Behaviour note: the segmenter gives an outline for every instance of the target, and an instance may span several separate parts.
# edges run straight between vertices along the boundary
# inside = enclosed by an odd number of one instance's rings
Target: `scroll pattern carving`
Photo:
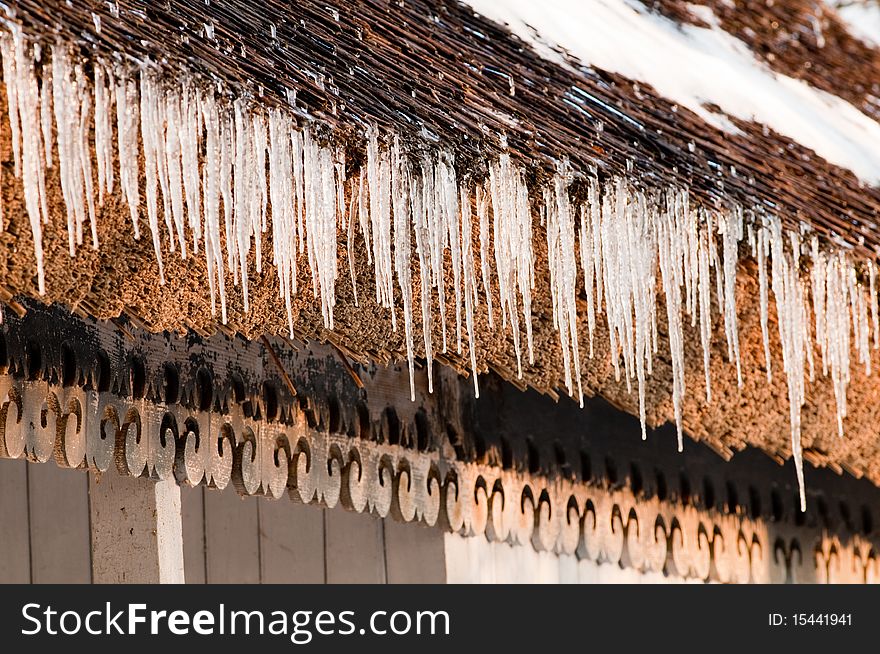
[[[349,510],[442,527],[465,535],[532,547],[536,549],[685,578],[726,583],[771,582],[874,582],[880,579],[877,544],[859,534],[845,539],[810,527],[777,526],[758,520],[635,495],[629,488],[616,489],[485,465],[444,459],[433,453],[315,430],[304,412],[294,413],[291,425],[250,419],[235,407],[226,415],[157,404],[144,400],[124,400],[111,394],[17,379],[4,375],[0,377],[0,457],[45,462],[53,457],[59,466],[157,479],[175,478],[179,483],[223,489],[231,482],[240,494],[281,498],[285,493],[295,501],[333,507],[340,503]]]

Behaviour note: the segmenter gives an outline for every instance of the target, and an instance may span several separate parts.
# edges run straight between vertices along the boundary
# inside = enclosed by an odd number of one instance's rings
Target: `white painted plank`
[[[154,482],[148,479],[121,476],[112,471],[102,475],[90,474],[91,537],[93,578],[96,583],[184,583],[184,562],[180,489],[173,480]]]
[[[516,552],[508,546],[496,547],[483,537],[470,538],[447,532],[444,536],[447,584],[477,584],[512,583],[523,581],[513,576],[523,570],[515,561]]]
[[[545,584],[560,584],[560,574],[558,557],[553,552],[537,552],[531,548],[522,548],[529,549],[534,553],[535,562],[534,566],[536,571],[534,583]]]
[[[470,569],[470,551],[466,539],[462,538],[456,534],[446,533],[444,537],[446,572],[447,583],[452,584],[456,584],[473,583],[473,576]]]
[[[572,555],[558,555],[558,571],[560,584],[576,584],[579,582],[578,563],[576,556]]]
[[[578,563],[578,582],[581,584],[593,584],[598,583],[598,566],[595,562],[588,559],[581,559]]]

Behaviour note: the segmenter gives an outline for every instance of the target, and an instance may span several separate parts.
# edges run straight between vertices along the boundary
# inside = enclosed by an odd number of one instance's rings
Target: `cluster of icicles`
[[[339,277],[338,234],[346,233],[349,274],[357,303],[353,242],[356,230],[363,236],[374,271],[376,302],[388,309],[397,330],[400,297],[409,368],[413,374],[417,330],[421,331],[430,387],[434,348],[462,351],[465,337],[478,395],[474,312],[483,301],[490,329],[509,329],[521,377],[524,358],[534,364],[531,311],[535,274],[533,212],[546,231],[554,325],[559,334],[567,391],[582,402],[579,288],[585,288],[589,356],[598,315],[605,313],[616,376],[636,385],[644,433],[645,385],[658,346],[657,293],[664,293],[672,364],[673,401],[681,448],[681,405],[685,390],[683,320],[700,326],[707,402],[711,402],[712,293],[716,295],[729,355],[741,382],[735,290],[737,263],[742,240],[758,263],[761,319],[768,379],[771,372],[768,317],[769,294],[774,296],[790,402],[792,447],[804,504],[800,425],[806,378],[814,378],[813,325],[823,372],[832,376],[842,433],[852,340],[860,363],[870,370],[869,334],[873,329],[873,348],[880,344],[874,262],[865,262],[870,288],[864,289],[849,254],[821,252],[817,241],[783,229],[777,217],[693,209],[685,189],[646,196],[619,179],[600,188],[595,178],[587,177],[588,198],[575,203],[568,192],[575,174],[564,160],[535,204],[520,169],[506,153],[490,164],[488,179],[478,184],[458,179],[449,153],[413,160],[403,154],[398,140],[368,129],[365,166],[348,179],[342,151],[323,144],[284,109],[265,110],[190,81],[163,84],[154,68],[125,69],[93,60],[90,75],[64,44],[40,47],[14,26],[0,40],[16,175],[21,178],[34,241],[40,293],[45,291],[41,234],[47,222],[46,169],[58,165],[66,210],[70,255],[88,238],[97,250],[96,207],[118,189],[128,206],[135,239],[140,237],[140,208],[143,202],[162,282],[164,249],[181,256],[205,257],[213,310],[227,321],[225,277],[229,270],[248,310],[248,266],[261,270],[263,235],[271,233],[272,257],[291,332],[300,258],[306,256],[314,294],[320,299],[325,327],[332,330],[336,285]],[[413,298],[420,299],[421,329],[414,324]],[[454,329],[443,309],[450,301],[455,308]],[[800,257],[809,258],[811,274],[800,274]],[[451,268],[453,298],[447,298],[447,268]],[[442,344],[431,340],[438,319]]]

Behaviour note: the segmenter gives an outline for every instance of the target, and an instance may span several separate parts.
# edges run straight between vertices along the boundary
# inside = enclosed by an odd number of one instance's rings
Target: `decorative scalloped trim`
[[[687,578],[730,583],[838,582],[871,583],[880,580],[877,543],[858,534],[846,539],[806,527],[779,526],[767,522],[634,495],[628,488],[610,490],[601,486],[440,458],[437,454],[310,430],[302,413],[290,427],[246,419],[236,406],[228,416],[154,404],[145,400],[125,401],[110,394],[0,376],[0,383],[0,457],[46,462],[53,458],[62,467],[156,479],[176,479],[178,483],[224,489],[231,482],[240,494],[280,498],[286,493],[294,501],[334,507],[442,527],[458,533],[626,567]]]

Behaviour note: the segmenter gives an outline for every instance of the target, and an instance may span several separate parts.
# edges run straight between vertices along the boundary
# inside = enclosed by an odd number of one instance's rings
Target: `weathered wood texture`
[[[446,583],[446,569],[444,543],[444,534],[439,528],[401,523],[393,520],[384,520],[384,533],[386,560],[386,573],[388,583]]]
[[[204,525],[205,517],[204,486],[191,487],[183,485],[181,489],[182,519],[184,550],[185,582],[191,584],[204,584],[206,580],[206,566],[205,533]]]
[[[231,490],[223,491],[182,488],[184,556],[186,577],[190,583],[233,581],[301,583],[341,582],[556,583],[681,583],[683,575],[623,567],[616,562],[597,564],[592,558],[536,551],[532,546],[490,542],[482,535],[468,537],[337,508],[325,509],[288,502],[251,498],[241,499]],[[96,570],[107,562],[108,548],[91,555],[89,548],[90,515],[100,511],[85,483],[89,476],[62,470],[51,464],[33,465],[20,461],[0,460],[0,583],[27,582],[89,582],[95,565],[94,581],[107,580]],[[786,581],[847,580],[844,562],[815,571],[810,560],[805,567],[793,564]],[[752,571],[754,579],[781,581],[772,570]],[[149,481],[119,477],[113,479],[149,489]],[[701,554],[697,549],[687,553],[673,547],[672,559]],[[825,539],[823,547],[840,547],[840,541]],[[128,538],[121,530],[115,549]],[[633,555],[633,543],[618,542]],[[877,576],[869,570],[869,582]],[[787,555],[779,549],[774,555]],[[702,582],[701,576],[689,581]]]
[[[221,492],[205,492],[205,511],[206,579],[207,583],[260,583],[259,522],[257,501],[249,498],[240,498],[231,487]]]
[[[347,511],[342,508],[326,509],[290,502],[259,498],[241,498],[233,491],[203,490],[203,500],[199,489],[184,489],[184,544],[187,582],[293,583],[444,583],[446,575],[443,533],[439,530]]]
[[[266,583],[325,583],[325,555],[324,510],[292,502],[267,500],[260,498],[258,502],[260,521],[260,544],[261,582]]]
[[[89,474],[89,485],[93,580],[98,583],[184,583],[184,561],[180,489],[172,479],[154,483],[143,479],[121,476],[112,472],[107,474]]]
[[[325,522],[327,583],[385,583],[387,579],[385,561],[383,520],[378,520],[369,515],[339,510],[327,510],[325,514]]]
[[[284,501],[240,497],[231,489],[221,491],[180,487],[185,578],[186,583],[326,583],[441,583],[445,581],[444,542],[440,530],[349,512],[340,507],[330,510]],[[0,583],[27,583],[32,580],[31,560],[34,564],[34,581],[47,583],[84,582],[94,581],[149,582],[157,571],[148,567],[151,543],[146,532],[124,534],[130,529],[144,529],[142,489],[151,490],[150,482],[107,473],[98,485],[88,476],[57,468],[54,464],[30,465],[24,461],[0,460]],[[113,483],[117,504],[122,491],[129,492],[132,502],[116,508],[116,518],[105,522],[93,557],[90,551],[90,527],[97,515],[111,511],[106,484]],[[119,565],[120,554],[130,559],[124,567]],[[122,550],[119,545],[137,535]]]
[[[30,538],[31,582],[36,583],[88,583],[91,579],[89,517],[88,476],[76,470],[66,470],[53,465],[28,465],[28,504],[30,520]]]
[[[74,471],[64,470],[52,465],[29,465],[24,461],[0,460],[0,572],[0,583],[86,583],[91,581],[91,572],[89,542],[89,513],[87,477]]]
[[[399,583],[465,583],[595,583],[601,581],[629,583],[653,583],[675,581],[659,575],[646,575],[573,557],[539,553],[530,548],[491,543],[482,538],[465,538],[430,528],[352,513],[339,508],[330,510],[288,502],[248,498],[241,500],[236,493],[181,487],[186,583],[205,583],[207,565],[211,565],[208,580],[215,583],[236,580],[267,583],[379,582]],[[88,522],[88,487],[76,482],[87,477],[58,469],[53,465],[29,465],[22,461],[0,460],[0,543],[0,583],[27,583],[30,579],[30,539],[28,525],[28,476],[36,473],[41,511],[55,511],[36,519],[42,539],[32,552],[41,567],[36,581],[89,581]],[[58,515],[57,503],[48,502],[46,492],[66,485],[68,493],[58,501],[71,508],[80,507],[77,516],[87,519],[80,526]],[[55,542],[40,532],[52,516],[65,522]],[[114,482],[146,485],[146,481],[115,476]],[[207,524],[214,538],[204,539]],[[92,491],[92,513],[96,510]]]
[[[31,577],[30,572],[28,500],[27,465],[24,461],[1,460],[0,465],[0,554],[0,583],[28,583]]]
[[[443,533],[439,530],[348,511],[341,508],[324,509],[291,502],[260,498],[241,498],[229,487],[221,492],[214,490],[182,489],[184,524],[183,528],[187,583],[276,583],[299,584],[344,583],[442,583],[446,580]]]

